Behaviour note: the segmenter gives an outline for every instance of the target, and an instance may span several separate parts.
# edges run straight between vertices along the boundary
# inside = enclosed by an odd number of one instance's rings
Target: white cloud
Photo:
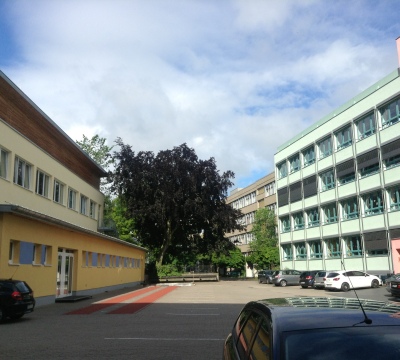
[[[229,1],[199,0],[115,0],[33,1],[15,0],[9,8],[8,23],[12,24],[19,53],[9,55],[4,72],[46,113],[74,140],[98,134],[111,143],[119,136],[136,151],[170,149],[185,142],[202,158],[215,157],[219,170],[234,170],[239,187],[254,176],[262,176],[273,170],[273,156],[278,146],[397,67],[394,39],[400,34],[396,14],[400,4],[391,1],[391,7],[368,1],[323,1],[233,0]]]

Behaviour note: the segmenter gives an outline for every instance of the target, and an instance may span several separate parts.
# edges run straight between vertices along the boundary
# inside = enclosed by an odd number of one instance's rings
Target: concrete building
[[[227,198],[227,204],[231,204],[233,208],[241,210],[242,214],[241,223],[246,226],[246,229],[242,231],[237,230],[232,233],[226,235],[230,240],[233,243],[240,248],[242,253],[246,256],[250,253],[249,244],[253,239],[251,231],[255,217],[256,210],[267,207],[275,212],[276,208],[275,174],[272,173],[262,178],[250,185],[244,188],[240,188],[233,190]],[[246,267],[246,277],[254,277],[253,269]]]
[[[280,147],[275,156],[281,268],[291,268],[299,270],[316,269],[357,269],[376,274],[385,274],[391,272],[400,272],[400,92],[400,68],[396,70]]]
[[[8,78],[0,71],[0,278],[15,278],[27,281],[34,290],[38,305],[54,302],[58,298],[74,295],[87,295],[136,284],[144,280],[145,249],[103,234],[98,231],[103,215],[104,196],[100,191],[100,179],[106,175],[105,171],[100,167],[85,153]]]

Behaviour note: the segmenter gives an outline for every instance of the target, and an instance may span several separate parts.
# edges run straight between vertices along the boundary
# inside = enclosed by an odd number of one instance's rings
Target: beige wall
[[[102,211],[104,203],[104,197],[102,193],[81,179],[39,148],[16,132],[0,120],[0,147],[9,152],[6,179],[0,177],[0,195],[1,203],[5,203],[16,204],[36,211],[83,227],[91,230],[96,231],[98,227],[98,221],[102,221]],[[13,183],[15,155],[32,165],[30,189],[26,189]],[[35,193],[36,179],[36,174],[37,168],[50,176],[48,198],[39,195]],[[95,218],[83,215],[79,213],[80,194],[82,194],[96,203],[96,213]],[[63,205],[59,204],[53,201],[53,188],[55,179],[64,184]],[[75,211],[67,208],[67,192],[69,186],[77,192],[76,207]],[[100,204],[101,210],[99,214],[99,206]],[[89,209],[89,202],[86,207]]]

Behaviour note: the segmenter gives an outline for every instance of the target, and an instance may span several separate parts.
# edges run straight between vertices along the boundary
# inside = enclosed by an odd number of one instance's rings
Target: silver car
[[[299,280],[301,272],[296,270],[292,270],[290,269],[288,270],[283,270],[275,271],[273,275],[272,276],[272,283],[276,286],[297,285],[299,284]]]
[[[325,288],[325,284],[324,280],[326,277],[330,272],[331,271],[320,271],[315,275],[313,287],[315,289],[323,289]]]

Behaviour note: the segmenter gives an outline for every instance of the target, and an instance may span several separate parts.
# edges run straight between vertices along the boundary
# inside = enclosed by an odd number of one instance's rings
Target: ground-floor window
[[[284,244],[286,245],[282,245],[282,256],[283,260],[292,260],[293,258],[293,253],[291,244]]]
[[[325,240],[326,248],[326,257],[329,258],[337,258],[341,257],[341,249],[340,242],[339,238],[332,238],[334,239],[329,239]]]
[[[345,242],[346,250],[346,256],[362,256],[363,254],[363,249],[362,245],[361,238],[360,236],[351,236],[353,237],[348,237],[344,238]]]

